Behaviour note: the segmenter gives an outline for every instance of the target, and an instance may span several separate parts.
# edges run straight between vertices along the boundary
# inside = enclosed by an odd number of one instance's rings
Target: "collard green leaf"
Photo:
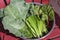
[[[23,4],[25,3],[24,0],[11,0],[10,6],[9,4],[4,10],[4,13],[5,17],[4,17],[2,22],[4,26],[4,28],[9,30],[9,32],[15,34],[15,35],[20,37],[21,36],[21,32],[19,30],[23,28],[25,25],[25,24],[22,20],[22,19],[25,20],[26,16],[27,15],[30,4]]]

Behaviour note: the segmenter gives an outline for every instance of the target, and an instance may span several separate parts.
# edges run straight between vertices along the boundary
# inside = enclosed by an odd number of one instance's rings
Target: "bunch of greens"
[[[46,22],[50,22],[47,20],[53,21],[54,19],[54,12],[52,8],[51,9],[50,5],[44,5],[42,6],[34,4],[31,4],[30,6],[30,10],[29,8],[31,15],[25,19],[27,20],[25,21],[24,21],[28,28],[27,28],[29,31],[33,36],[31,37],[41,37],[45,34],[42,33],[48,33],[47,27],[48,25],[47,26],[48,23]],[[49,19],[48,20],[48,18],[49,18]],[[32,32],[31,33],[31,31],[32,31]]]
[[[41,5],[27,4],[23,1],[25,0],[11,0],[11,1],[10,5],[5,8],[4,11],[4,17],[2,21],[3,24],[5,29],[6,29],[10,30],[8,31],[14,34],[19,37],[24,37],[28,38],[37,37],[42,37],[43,35],[43,33],[48,33],[47,26],[45,21],[49,20],[48,19],[48,15],[50,18],[50,20],[53,20],[54,16],[54,13],[52,9],[49,5],[39,6]]]

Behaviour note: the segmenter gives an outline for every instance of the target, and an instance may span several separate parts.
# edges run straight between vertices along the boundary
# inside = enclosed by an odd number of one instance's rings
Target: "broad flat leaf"
[[[21,20],[23,19],[24,21],[28,12],[29,6],[31,4],[23,4],[25,3],[24,0],[11,0],[10,6],[9,4],[4,10],[4,13],[5,17],[4,17],[2,22],[4,26],[4,28],[9,30],[9,32],[15,34],[15,35],[20,37],[21,36],[22,36],[20,31],[19,30],[23,28],[25,25],[25,23]]]

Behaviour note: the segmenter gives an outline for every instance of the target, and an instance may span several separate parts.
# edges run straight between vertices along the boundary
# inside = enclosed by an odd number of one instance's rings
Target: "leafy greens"
[[[11,1],[10,5],[5,8],[4,11],[4,17],[2,21],[3,24],[5,29],[6,29],[10,30],[8,31],[14,34],[19,37],[24,37],[28,38],[37,37],[42,37],[43,35],[43,33],[48,33],[47,26],[45,22],[46,21],[48,20],[48,14],[50,18],[50,20],[53,20],[54,16],[54,13],[52,9],[49,5],[39,6],[40,5],[29,4],[31,3],[27,4],[23,1],[25,0],[11,0]],[[47,6],[48,6],[48,7],[47,8]],[[30,16],[27,16],[28,15]]]

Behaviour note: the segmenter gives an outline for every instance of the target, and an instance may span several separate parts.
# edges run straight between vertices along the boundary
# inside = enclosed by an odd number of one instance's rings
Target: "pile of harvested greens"
[[[44,32],[45,33],[47,34],[48,32],[47,27],[48,19],[52,21],[54,20],[54,13],[51,7],[49,6],[51,5],[46,4],[48,5],[39,6],[41,5],[36,4],[32,4],[28,3],[30,4],[24,2],[24,0],[11,0],[11,1],[10,5],[5,8],[4,11],[4,17],[2,21],[3,24],[5,29],[8,29],[10,33],[12,33],[17,36],[20,37],[32,38],[33,37],[42,37]],[[49,17],[48,18],[48,16],[49,16]]]

